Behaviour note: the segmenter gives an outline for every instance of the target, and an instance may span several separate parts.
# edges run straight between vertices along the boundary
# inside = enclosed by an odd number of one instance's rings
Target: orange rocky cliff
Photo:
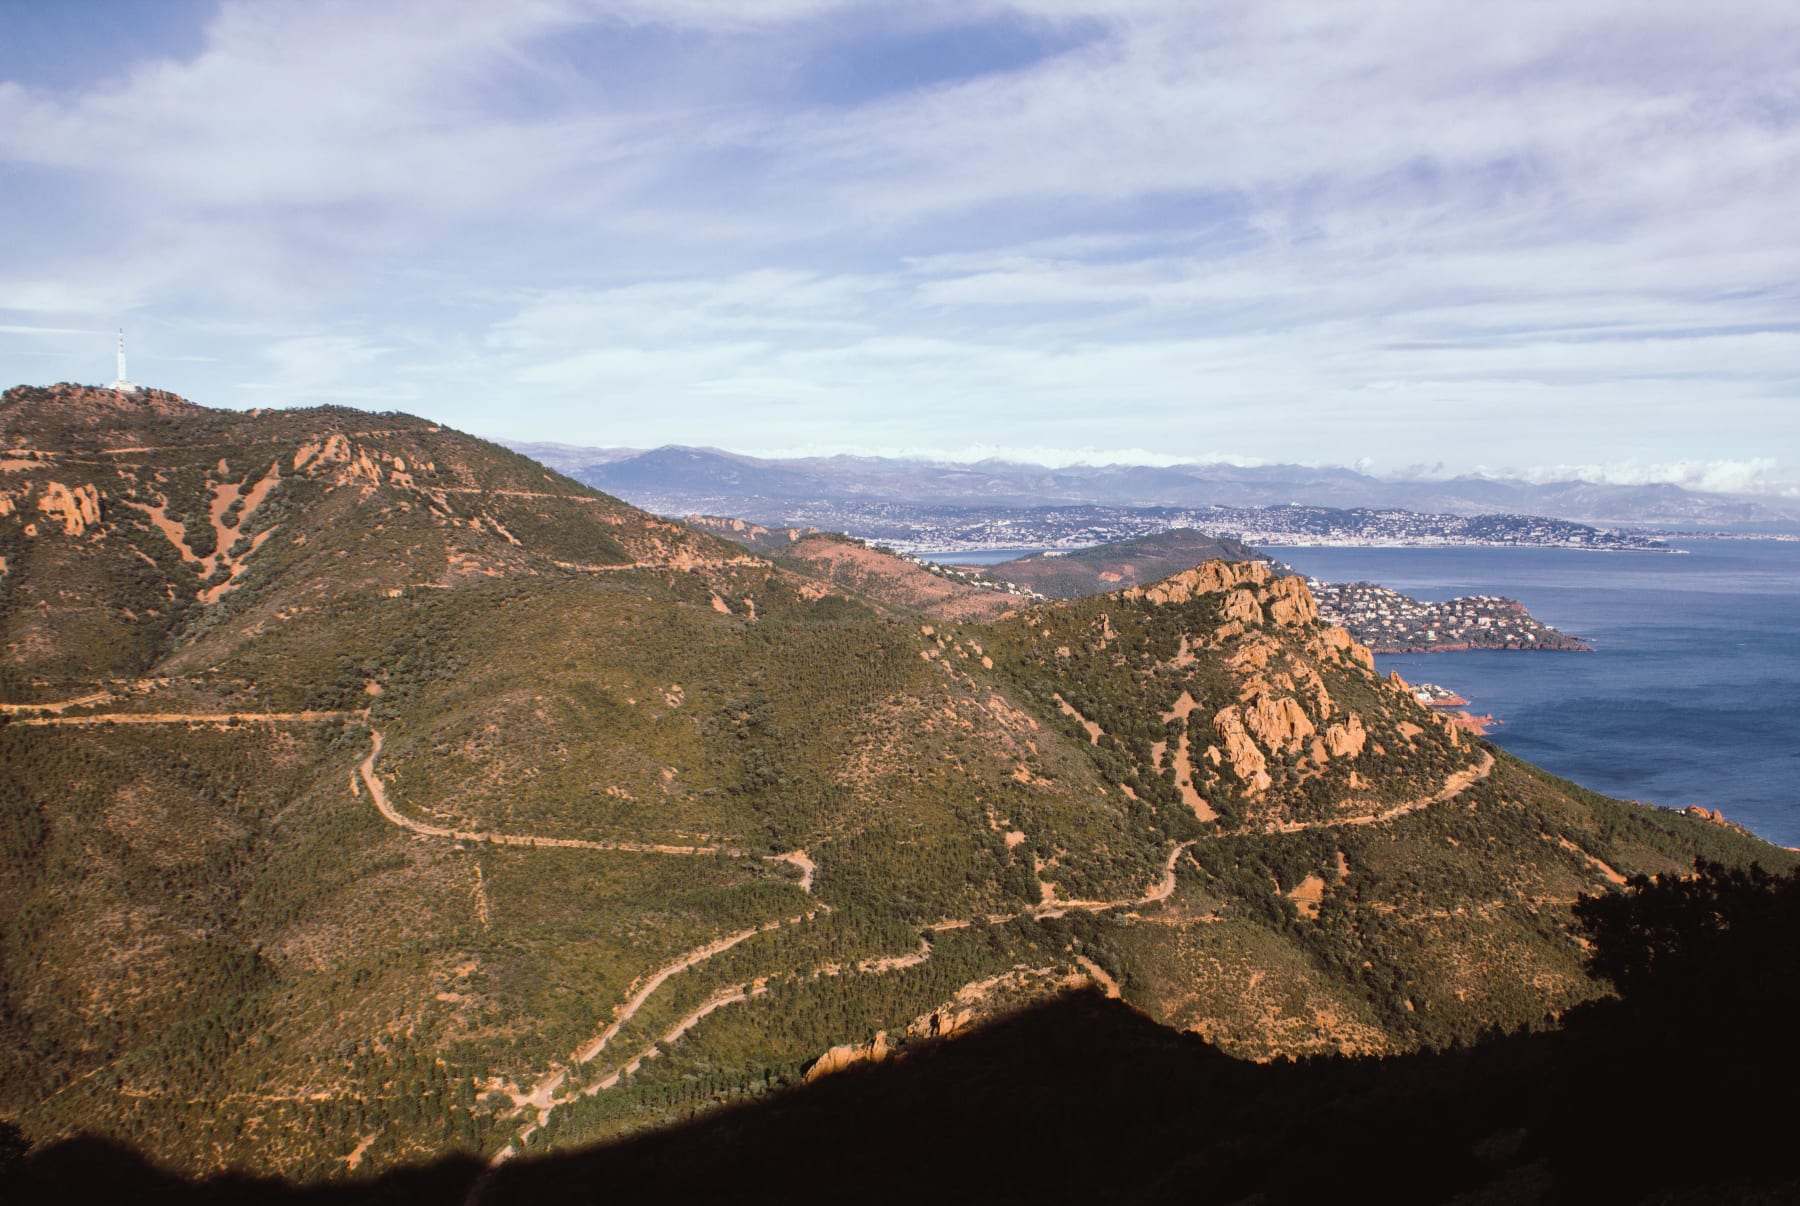
[[[1697,805],[1691,805],[1682,810],[1687,815],[1707,822],[1711,824],[1734,830],[1743,833],[1750,833],[1741,826],[1727,819],[1721,811],[1710,809]]]
[[[94,485],[86,484],[72,488],[56,481],[48,481],[36,502],[37,509],[60,522],[66,535],[79,536],[89,527],[99,523],[101,516],[100,493]]]
[[[1221,614],[1225,621],[1215,638],[1225,639],[1242,633],[1249,625],[1269,624],[1279,627],[1305,627],[1319,620],[1317,605],[1300,577],[1277,577],[1267,563],[1214,560],[1148,586],[1132,588],[1123,593],[1126,598],[1147,600],[1155,604],[1177,604],[1209,593],[1225,593]],[[1352,644],[1347,633],[1337,629],[1343,636],[1332,644],[1341,648]]]
[[[1334,702],[1317,668],[1318,663],[1348,661],[1372,674],[1374,657],[1342,628],[1322,625],[1314,598],[1299,577],[1278,577],[1266,563],[1211,561],[1156,583],[1123,592],[1125,597],[1162,605],[1177,605],[1205,595],[1222,595],[1218,625],[1202,642],[1224,653],[1225,663],[1238,678],[1237,700],[1217,710],[1210,720],[1219,742],[1203,749],[1204,760],[1215,770],[1226,770],[1257,796],[1272,787],[1271,761],[1299,754],[1319,769],[1332,760],[1354,760],[1362,755],[1369,737],[1362,717]],[[1270,630],[1287,630],[1301,637],[1299,644]]]

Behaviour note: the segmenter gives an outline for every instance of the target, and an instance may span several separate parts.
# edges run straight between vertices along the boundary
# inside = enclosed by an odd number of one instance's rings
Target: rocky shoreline
[[[1464,731],[1476,736],[1485,736],[1502,722],[1490,714],[1475,715],[1467,710],[1471,702],[1458,693],[1434,683],[1422,682],[1409,685],[1416,699],[1423,705]]]

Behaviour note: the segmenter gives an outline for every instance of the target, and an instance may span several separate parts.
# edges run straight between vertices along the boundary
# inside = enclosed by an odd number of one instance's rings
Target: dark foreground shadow
[[[1496,1203],[1649,1201],[1675,1203],[1800,1201],[1800,1175],[1790,1158],[1799,1054],[1788,1033],[1800,1009],[1800,881],[1707,867],[1699,878],[1655,883],[1581,907],[1602,969],[1626,995],[1574,1011],[1557,1032],[1495,1037],[1469,1048],[1376,1060],[1327,1059],[1270,1065],[1245,1064],[1094,993],[1074,994],[880,1067],[854,1068],[800,1089],[708,1114],[679,1127],[583,1151],[511,1163],[479,1185],[481,1205],[720,1201],[997,1202],[1427,1202]],[[188,1183],[108,1143],[78,1138],[27,1154],[14,1150],[0,1197],[7,1201],[362,1204],[465,1201],[483,1171],[468,1159],[399,1171],[354,1186],[305,1188],[239,1178]]]

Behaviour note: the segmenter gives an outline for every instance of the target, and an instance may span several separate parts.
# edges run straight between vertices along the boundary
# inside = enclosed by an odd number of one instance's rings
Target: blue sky
[[[854,451],[1071,461],[1229,459],[1497,471],[1791,491],[1800,467],[1800,7],[1773,3],[1080,3],[837,4],[825,0],[217,3],[0,0],[0,381],[111,380],[111,330],[127,328],[133,378],[221,407],[341,403],[422,413],[493,438],[647,447],[678,441],[764,453]]]

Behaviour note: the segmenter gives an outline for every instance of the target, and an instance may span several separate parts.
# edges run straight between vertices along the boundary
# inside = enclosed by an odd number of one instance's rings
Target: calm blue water
[[[1299,571],[1331,582],[1372,581],[1420,598],[1436,600],[1472,593],[1494,593],[1521,599],[1536,618],[1595,645],[1596,653],[1466,652],[1378,656],[1378,669],[1452,688],[1503,722],[1490,738],[1518,756],[1605,794],[1674,806],[1705,804],[1779,845],[1800,846],[1800,544],[1709,540],[1688,545],[1688,556],[1533,549],[1407,549],[1269,548]]]

